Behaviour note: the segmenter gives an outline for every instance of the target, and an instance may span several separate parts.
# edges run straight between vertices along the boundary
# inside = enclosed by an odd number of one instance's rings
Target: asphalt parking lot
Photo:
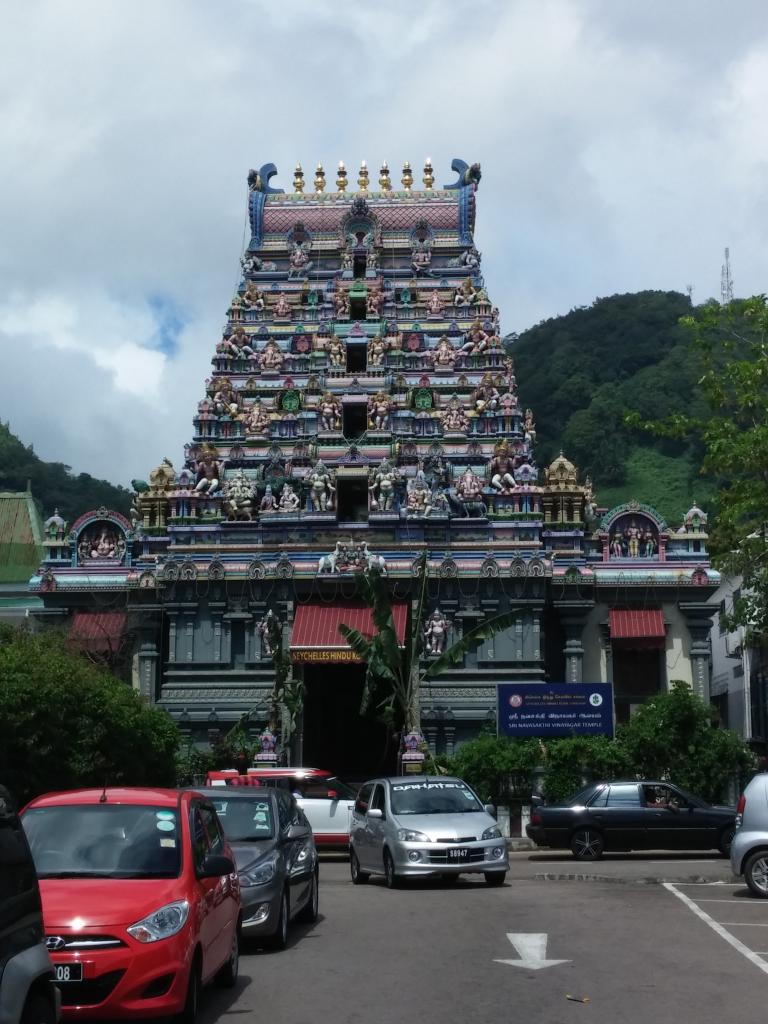
[[[365,886],[351,886],[346,862],[336,857],[321,864],[321,916],[314,926],[295,927],[288,950],[274,954],[247,946],[242,957],[240,983],[234,992],[210,991],[202,1008],[202,1024],[212,1024],[226,1017],[249,1014],[266,1016],[273,1024],[312,1024],[328,1018],[339,1024],[388,1024],[412,1019],[427,1024],[469,1020],[482,1024],[519,1018],[547,1024],[578,1020],[615,1024],[674,1024],[693,1019],[699,1024],[762,1020],[768,995],[768,902],[751,899],[741,883],[671,883],[618,884],[619,874],[609,881],[550,880],[516,876],[517,859],[505,888],[491,889],[467,875],[454,886],[424,881],[392,892],[375,880]],[[637,861],[647,876],[656,857]],[[690,870],[673,858],[674,870]]]

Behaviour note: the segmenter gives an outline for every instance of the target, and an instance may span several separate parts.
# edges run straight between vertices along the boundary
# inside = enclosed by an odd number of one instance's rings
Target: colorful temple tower
[[[371,619],[358,602],[354,573],[375,565],[387,576],[399,631],[424,630],[427,660],[484,618],[515,609],[515,625],[492,638],[421,692],[422,724],[430,745],[449,752],[493,718],[497,681],[614,681],[619,717],[674,678],[685,678],[705,696],[708,692],[708,634],[719,577],[708,565],[704,514],[695,508],[674,533],[653,510],[634,501],[600,516],[591,486],[562,454],[543,472],[535,465],[535,415],[520,399],[511,352],[502,343],[499,312],[488,297],[473,233],[480,167],[456,159],[456,181],[438,189],[429,159],[418,188],[407,162],[397,185],[384,163],[374,190],[364,162],[353,185],[342,163],[332,183],[319,164],[311,188],[298,165],[290,193],[269,185],[277,170],[269,163],[248,176],[249,243],[242,258],[242,279],[231,301],[180,469],[167,460],[136,486],[132,522],[101,508],[56,535],[30,587],[44,597],[47,616],[71,616],[72,634],[93,645],[129,633],[134,683],[148,699],[168,709],[197,740],[227,728],[250,710],[254,730],[266,721],[273,671],[267,616],[275,616],[304,689],[303,761],[360,773],[380,767],[381,725],[357,715],[364,671],[337,630],[341,622],[365,628]],[[426,552],[429,604],[426,621],[414,624],[415,573]]]

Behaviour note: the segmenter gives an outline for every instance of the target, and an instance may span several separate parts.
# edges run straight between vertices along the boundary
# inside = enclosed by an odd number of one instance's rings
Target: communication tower
[[[724,260],[721,270],[721,305],[726,305],[733,300],[733,282],[729,254],[729,249],[727,246],[724,251]]]

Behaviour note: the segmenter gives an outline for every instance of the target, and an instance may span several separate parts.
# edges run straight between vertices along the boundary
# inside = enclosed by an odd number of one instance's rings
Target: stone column
[[[581,683],[583,679],[583,665],[584,649],[582,640],[583,632],[591,605],[585,606],[583,602],[567,601],[559,602],[554,603],[559,612],[560,621],[565,634],[565,645],[563,651],[565,658],[565,681],[569,683]]]
[[[154,703],[157,695],[158,687],[158,663],[160,658],[154,633],[145,633],[141,641],[138,654],[138,668],[139,694],[150,703]]]
[[[719,609],[715,606],[700,602],[679,602],[678,607],[684,615],[690,638],[689,654],[690,654],[693,689],[696,694],[706,701],[710,701],[710,633],[712,626],[712,619]]]

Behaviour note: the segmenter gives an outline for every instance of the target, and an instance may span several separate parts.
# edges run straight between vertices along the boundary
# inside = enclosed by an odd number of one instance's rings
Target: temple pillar
[[[712,626],[712,619],[718,610],[716,606],[700,602],[679,602],[678,606],[685,618],[690,640],[689,653],[691,664],[692,687],[695,693],[704,700],[710,702],[710,633]]]
[[[565,635],[565,644],[563,650],[565,661],[565,681],[569,683],[581,683],[583,679],[583,660],[584,656],[583,631],[592,605],[576,601],[555,601],[554,604],[559,613],[559,619]]]
[[[158,690],[158,665],[160,656],[154,631],[144,633],[141,640],[138,653],[138,682],[140,696],[150,703],[154,703]]]

